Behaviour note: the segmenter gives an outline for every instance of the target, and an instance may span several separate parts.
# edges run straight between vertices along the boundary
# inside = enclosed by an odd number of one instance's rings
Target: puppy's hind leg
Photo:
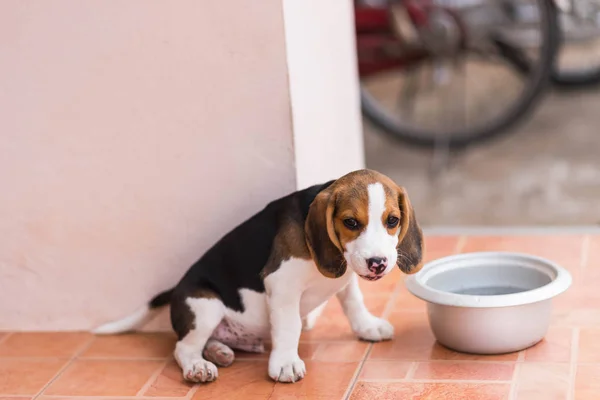
[[[214,363],[205,359],[203,355],[205,349],[213,332],[224,317],[225,307],[219,298],[195,298],[189,297],[182,302],[176,305],[176,309],[190,311],[192,315],[185,313],[188,320],[185,327],[193,329],[185,329],[187,332],[177,329],[174,318],[174,326],[178,332],[180,339],[175,346],[174,357],[182,369],[184,379],[193,382],[210,382],[215,380],[218,376],[218,370]],[[179,316],[173,314],[173,307],[172,310],[172,318]]]
[[[302,330],[307,331],[312,330],[316,324],[317,321],[320,316],[327,305],[327,300],[325,302],[318,306],[302,319]]]
[[[209,361],[215,364],[220,367],[227,367],[231,365],[234,361],[235,355],[232,349],[228,346],[214,339],[210,339],[207,343],[203,353],[204,357]]]

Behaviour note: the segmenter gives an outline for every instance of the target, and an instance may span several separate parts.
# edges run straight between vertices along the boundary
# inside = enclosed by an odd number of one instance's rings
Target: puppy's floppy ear
[[[307,218],[305,224],[305,230],[306,240],[312,257],[321,273],[326,277],[335,278],[342,276],[346,270],[346,264],[343,257],[342,250],[339,240],[335,231],[333,217],[335,209],[335,193],[327,189],[318,194],[310,206]]]
[[[397,250],[398,254],[397,264],[402,271],[408,274],[412,274],[418,272],[423,265],[424,241],[422,231],[416,219],[415,214],[406,191],[403,187],[399,187],[399,194],[398,199],[401,215],[400,223],[401,229],[398,238]]]

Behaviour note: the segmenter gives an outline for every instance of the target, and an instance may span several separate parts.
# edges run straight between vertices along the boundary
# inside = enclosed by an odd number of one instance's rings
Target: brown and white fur
[[[176,287],[158,295],[147,305],[128,317],[99,327],[95,332],[99,334],[117,333],[131,330],[149,319],[159,307],[170,304],[172,325],[179,339],[173,352],[185,379],[194,382],[210,382],[218,377],[217,366],[229,366],[234,360],[233,349],[257,352],[264,351],[263,342],[270,339],[272,346],[268,366],[269,377],[280,382],[296,382],[306,375],[305,364],[297,353],[302,327],[311,328],[326,302],[334,295],[338,298],[355,334],[363,340],[378,341],[391,339],[395,330],[390,323],[371,314],[365,306],[358,282],[359,277],[369,280],[379,280],[396,266],[406,273],[417,272],[422,266],[423,237],[406,192],[385,175],[369,170],[359,170],[327,183],[296,192],[275,201],[221,239],[194,264]]]

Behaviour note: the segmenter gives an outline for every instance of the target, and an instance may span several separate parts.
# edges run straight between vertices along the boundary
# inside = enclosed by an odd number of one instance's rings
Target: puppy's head
[[[359,170],[344,176],[318,194],[310,207],[305,226],[307,243],[314,261],[323,275],[334,278],[343,275],[348,266],[360,276],[369,280],[377,280],[386,275],[396,265],[404,272],[409,274],[417,272],[422,266],[423,242],[422,232],[417,222],[406,191],[387,177],[377,172],[368,170]]]

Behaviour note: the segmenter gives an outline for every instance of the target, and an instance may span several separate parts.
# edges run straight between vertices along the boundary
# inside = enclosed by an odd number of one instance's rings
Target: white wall
[[[357,66],[354,35],[354,15],[352,2],[341,0],[322,1],[316,0],[283,0],[286,44],[292,106],[297,186],[302,188],[340,176],[350,171],[364,167],[364,156],[357,76]]]
[[[134,310],[156,293],[176,283],[188,266],[224,233],[277,197],[304,185],[363,166],[349,16],[349,1],[320,7],[327,17],[318,17],[306,27],[309,10],[302,1],[285,1],[285,13],[279,0],[265,0],[248,7],[245,2],[212,0],[168,2],[156,0],[134,0],[122,2],[64,0],[0,1],[0,49],[0,181],[2,188],[0,203],[0,330],[41,330],[86,329]],[[152,327],[168,328],[165,318]],[[301,61],[305,57],[319,59],[314,63]],[[308,30],[303,39],[300,29]]]

